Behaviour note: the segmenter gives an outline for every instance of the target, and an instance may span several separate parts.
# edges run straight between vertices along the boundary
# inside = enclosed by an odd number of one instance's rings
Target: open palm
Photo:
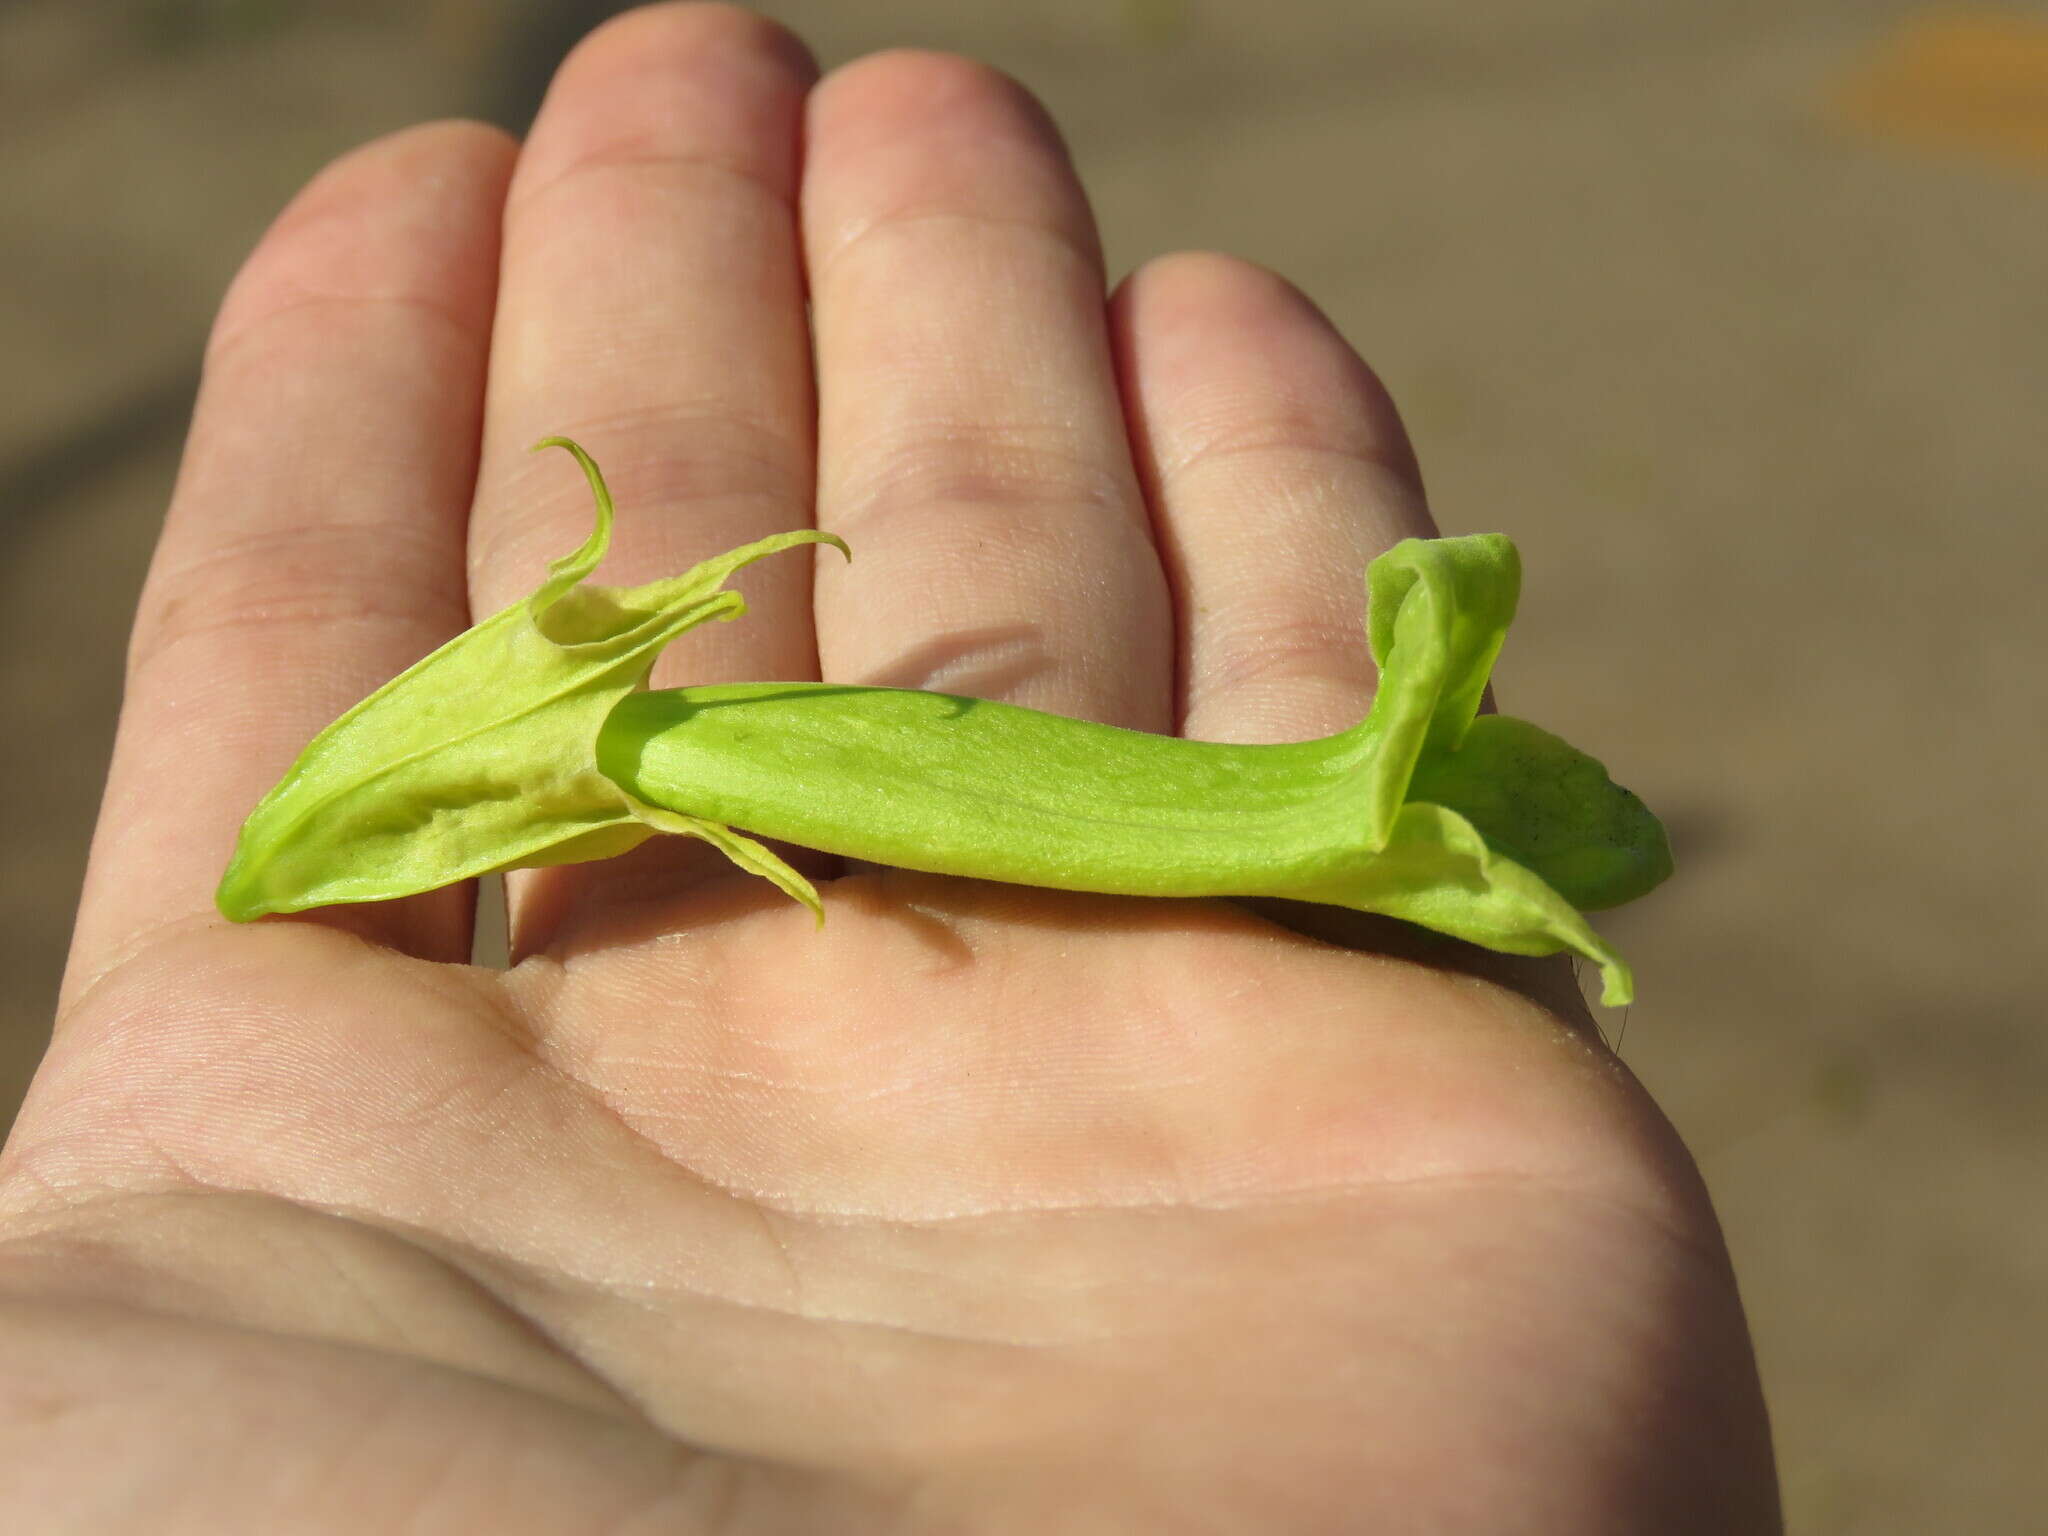
[[[1152,730],[1256,740],[1320,734],[1358,718],[1372,689],[1359,611],[1366,560],[1428,522],[1400,429],[1371,376],[1303,299],[1259,270],[1213,256],[1153,262],[1106,300],[1092,220],[1049,124],[1017,87],[960,59],[886,54],[816,83],[801,48],[767,23],[718,6],[633,13],[570,58],[524,147],[468,124],[400,134],[332,167],[283,215],[224,303],[182,477],[138,622],[126,709],[54,1047],[0,1166],[0,1512],[9,1528],[73,1531],[1767,1531],[1775,1521],[1768,1440],[1739,1306],[1711,1213],[1681,1146],[1586,1025],[1567,977],[1360,923],[1311,939],[1237,906],[1084,897],[815,862],[828,925],[685,842],[512,881],[513,968],[470,968],[471,892],[233,928],[208,900],[237,821],[322,723],[469,621],[510,601],[586,532],[581,478],[517,450],[550,430],[588,441],[620,497],[614,580],[640,580],[813,518],[854,545],[851,568],[783,555],[744,574],[750,616],[680,640],[655,681],[815,677],[947,688]]]

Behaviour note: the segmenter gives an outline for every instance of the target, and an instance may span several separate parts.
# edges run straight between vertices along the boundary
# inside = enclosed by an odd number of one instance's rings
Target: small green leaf
[[[236,921],[334,903],[390,899],[499,870],[602,858],[627,850],[657,830],[594,765],[595,738],[609,710],[643,682],[664,646],[695,624],[741,615],[744,601],[721,585],[750,561],[805,543],[844,543],[806,529],[757,541],[674,577],[628,589],[586,584],[609,544],[614,508],[597,466],[579,446],[559,437],[535,446],[563,446],[581,463],[596,499],[596,525],[584,546],[550,565],[550,576],[533,595],[468,630],[376,691],[321,732],[247,819],[217,893],[219,910]],[[691,832],[733,852],[733,834],[663,813],[661,830]],[[766,874],[774,857],[761,849],[753,867]]]

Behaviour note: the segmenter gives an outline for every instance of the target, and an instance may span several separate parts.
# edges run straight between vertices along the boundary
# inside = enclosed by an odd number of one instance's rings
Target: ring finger
[[[1137,452],[1179,612],[1177,726],[1188,737],[1252,742],[1309,739],[1354,725],[1369,707],[1375,680],[1364,624],[1366,565],[1405,536],[1434,536],[1413,454],[1394,408],[1377,379],[1327,320],[1291,286],[1258,267],[1228,257],[1190,253],[1151,262],[1125,281],[1112,304],[1114,338]]]

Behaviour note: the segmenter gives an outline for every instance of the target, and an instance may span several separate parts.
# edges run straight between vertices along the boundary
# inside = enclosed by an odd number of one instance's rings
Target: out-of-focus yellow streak
[[[1845,85],[1838,102],[1841,117],[1854,129],[1897,145],[1963,152],[2048,171],[2048,19],[1992,10],[1942,10],[1909,19],[1865,60]]]

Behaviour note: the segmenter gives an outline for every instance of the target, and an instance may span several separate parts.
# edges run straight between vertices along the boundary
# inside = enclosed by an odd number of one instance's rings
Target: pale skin
[[[0,1528],[87,1533],[1124,1531],[1769,1532],[1778,1523],[1769,1441],[1745,1326],[1715,1220],[1685,1148],[1593,1031],[1564,971],[1341,922],[1311,939],[1234,905],[1085,897],[812,862],[828,924],[682,840],[512,882],[514,968],[469,969],[470,891],[234,927],[210,902],[238,822],[316,729],[468,622],[519,597],[589,526],[585,488],[526,444],[565,431],[601,455],[622,509],[608,580],[641,581],[814,517],[856,548],[852,565],[784,556],[744,573],[751,615],[678,641],[655,683],[807,678],[944,688],[1149,730],[1249,741],[1326,735],[1362,715],[1373,684],[1360,622],[1363,566],[1399,537],[1433,532],[1397,417],[1368,370],[1302,296],[1256,267],[1206,254],[1150,262],[1106,297],[1093,220],[1050,124],[1015,84],[960,58],[894,52],[817,77],[797,42],[741,11],[686,5],[631,13],[572,54],[523,147],[479,125],[440,124],[379,141],[317,177],[259,245],[222,306],[184,466],[136,624],[127,703],[52,1050],[0,1165]]]

